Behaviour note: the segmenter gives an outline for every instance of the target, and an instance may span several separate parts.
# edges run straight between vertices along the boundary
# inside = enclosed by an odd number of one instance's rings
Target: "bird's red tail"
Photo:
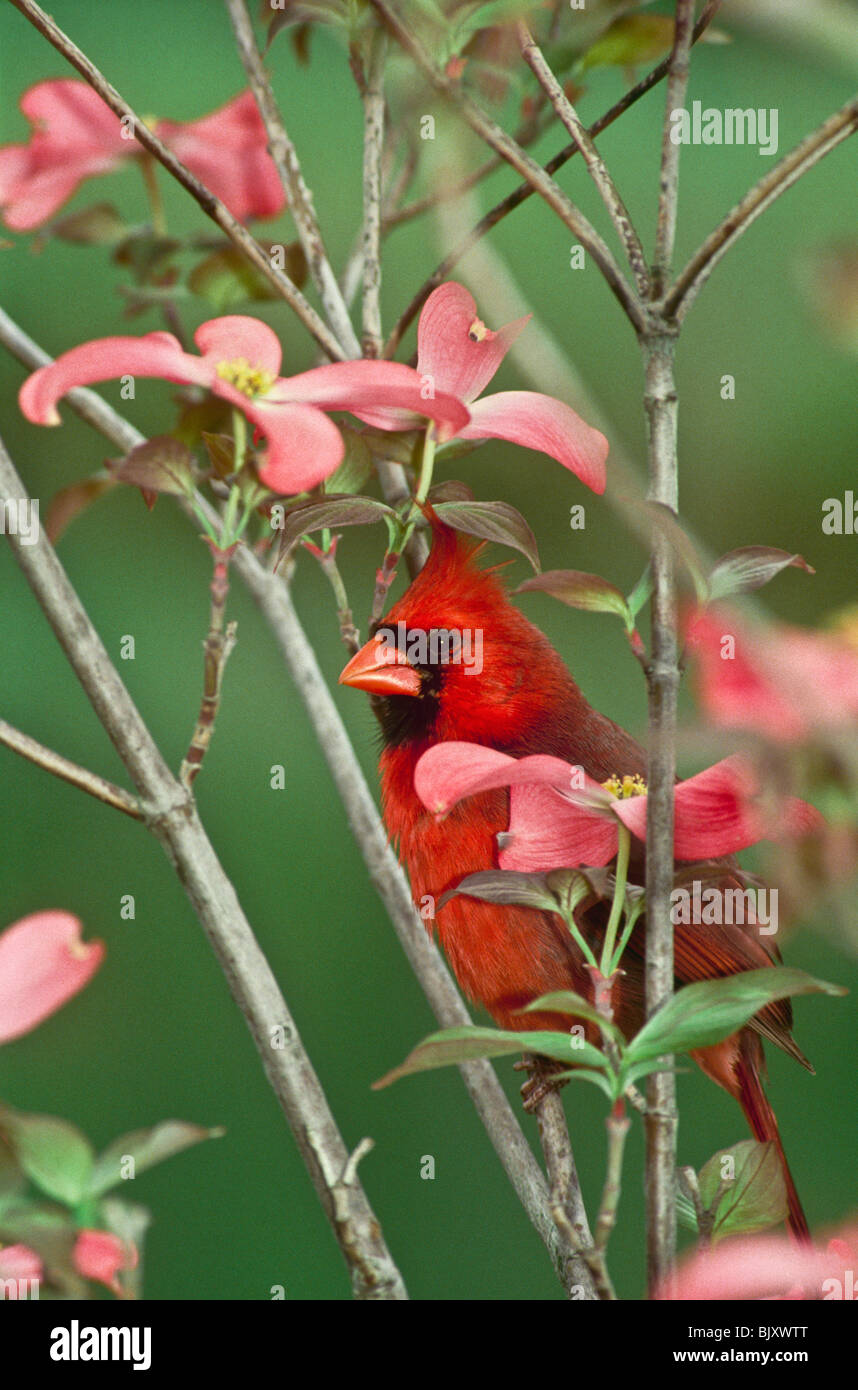
[[[788,1212],[787,1224],[790,1231],[801,1244],[811,1244],[809,1228],[795,1184],[790,1171],[778,1129],[776,1117],[763,1088],[759,1067],[747,1054],[742,1046],[734,1067],[734,1073],[739,1087],[737,1098],[756,1139],[761,1142],[771,1141],[775,1144],[782,1167],[787,1192]]]

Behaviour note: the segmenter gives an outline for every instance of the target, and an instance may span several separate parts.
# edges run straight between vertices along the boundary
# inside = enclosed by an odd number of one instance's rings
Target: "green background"
[[[0,749],[0,925],[43,907],[69,908],[107,945],[107,960],[88,990],[30,1036],[2,1050],[0,1093],[10,1104],[75,1120],[99,1147],[118,1134],[171,1116],[227,1128],[225,1136],[140,1176],[132,1195],[154,1213],[146,1251],[146,1296],[167,1299],[265,1299],[276,1284],[292,1299],[349,1297],[344,1267],[238,1012],[161,849],[136,825]],[[304,712],[254,607],[236,580],[229,607],[239,626],[214,742],[197,785],[201,814],[288,999],[349,1147],[370,1134],[377,1145],[360,1170],[413,1298],[556,1299],[561,1291],[453,1070],[410,1079],[378,1094],[369,1089],[434,1023],[370,885]],[[821,503],[854,485],[856,362],[819,335],[797,291],[797,269],[809,248],[856,230],[855,142],[842,147],[759,221],[715,273],[688,320],[679,351],[681,494],[685,519],[714,553],[756,542],[802,551],[818,570],[814,578],[789,570],[764,595],[772,613],[806,624],[855,599],[857,538],[822,536]],[[113,657],[126,633],[137,646],[121,673],[170,762],[178,767],[198,706],[209,572],[205,550],[166,500],[150,515],[133,490],[116,490],[66,532],[59,552]],[[854,956],[808,924],[788,942],[788,962],[853,987],[849,1000],[799,1000],[796,1035],[818,1070],[814,1079],[779,1055],[771,1057],[771,1093],[812,1226],[829,1224],[855,1209]],[[220,105],[244,86],[224,8],[213,0],[55,0],[51,12],[138,111],[188,121]],[[609,419],[609,437],[644,464],[640,361],[633,336],[596,270],[568,270],[569,234],[533,199],[493,234],[536,316],[556,335]],[[360,219],[360,109],[340,46],[317,34],[311,67],[298,66],[286,35],[272,48],[271,70],[336,266],[349,251]],[[544,457],[492,443],[447,471],[466,478],[479,497],[503,497],[525,512],[538,537],[544,566],[595,569],[628,588],[641,570],[641,553],[611,509]],[[0,547],[0,711],[8,721],[120,783],[124,774],[10,556]],[[101,252],[12,234],[2,255],[4,307],[50,352],[93,337],[162,327],[152,311],[122,328],[117,290],[127,277]],[[707,104],[779,108],[780,155],[851,95],[848,57],[819,60],[739,32],[733,45],[695,51],[691,95]],[[592,702],[640,734],[646,721],[642,680],[615,624],[532,597],[526,609],[556,642]],[[14,404],[23,369],[1,356],[5,439],[32,494],[43,499],[99,466],[111,447],[66,411],[61,431],[27,425]],[[689,148],[683,154],[677,265],[770,163],[753,148]],[[662,88],[603,136],[600,145],[647,240],[652,241]],[[326,581],[307,557],[295,576],[295,599],[374,787],[375,726],[362,696],[335,688],[343,657]],[[737,1107],[690,1066],[680,1077],[680,1162],[697,1165],[746,1133]],[[16,99],[31,82],[70,71],[16,11],[2,7],[3,142],[26,138]],[[639,1298],[643,1284],[641,1126],[633,1126],[611,1266],[621,1296]],[[388,326],[440,256],[429,221],[395,231],[386,247],[382,308]],[[580,1086],[565,1092],[572,1137],[589,1208],[597,1201],[604,1160],[604,1097]],[[340,549],[357,618],[364,623],[382,539],[377,530],[347,533]],[[130,168],[82,188],[70,209],[109,198],[134,220],[147,216],[138,174]],[[143,432],[159,433],[173,423],[168,385],[140,382],[136,401],[121,406]],[[313,365],[313,350],[284,305],[260,311],[282,335],[287,373]],[[621,73],[592,72],[579,108],[590,121],[623,92]],[[601,228],[606,225],[580,159],[559,178]],[[181,190],[166,193],[171,228],[200,228],[201,215]],[[514,185],[503,170],[480,191],[486,207]],[[587,504],[587,530],[569,531],[569,506]],[[508,362],[495,386],[529,386]],[[518,1079],[506,1061],[497,1069],[515,1104]],[[190,325],[211,316],[202,300],[187,301]],[[270,789],[269,769],[285,764],[287,790]],[[136,920],[120,920],[120,897],[135,896]],[[735,375],[736,400],[720,399],[722,374]],[[421,1156],[435,1157],[435,1181],[420,1180]],[[291,236],[288,215],[263,234]],[[564,140],[554,133],[538,147],[546,157]],[[517,558],[509,577],[524,579],[527,565]],[[116,382],[104,396],[120,406]]]

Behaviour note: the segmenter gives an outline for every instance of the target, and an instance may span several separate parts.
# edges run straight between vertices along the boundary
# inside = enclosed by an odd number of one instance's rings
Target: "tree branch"
[[[752,188],[705,240],[664,295],[663,310],[665,316],[681,320],[717,263],[754,221],[782,194],[840,143],[854,133],[858,125],[858,98],[853,98],[798,145]]]
[[[72,762],[0,719],[0,743],[57,777],[73,785],[106,804],[137,820],[142,820],[144,814],[138,801],[125,790],[83,767]]]
[[[581,153],[623,245],[640,295],[645,298],[650,292],[650,277],[642,244],[623,200],[604,161],[524,21],[520,21],[516,27],[522,55],[545,93],[559,119],[571,135]]]
[[[673,128],[670,118],[671,112],[684,106],[689,74],[689,55],[691,46],[694,15],[694,0],[677,0],[673,43],[667,79],[666,106],[663,124],[657,224],[653,265],[653,297],[661,295],[670,270],[675,240],[678,204],[678,182],[680,146],[672,140]]]
[[[387,45],[385,33],[379,31],[373,35],[371,52],[363,91],[364,121],[363,194],[363,332],[362,344],[364,355],[371,358],[380,358],[383,343],[380,306],[381,268],[381,167],[384,136],[385,106],[383,82]]]
[[[288,134],[258,48],[245,0],[226,0],[240,58],[268,135],[269,149],[284,189],[313,281],[317,289],[328,320],[345,354],[349,357],[360,357],[360,347],[342,294],[329,260],[315,212],[312,194],[305,182],[296,150]]]
[[[325,1096],[276,981],[198,817],[193,799],[171,774],[47,538],[41,533],[31,545],[12,533],[8,538],[15,557],[98,717],[124,763],[141,797],[146,825],[158,839],[179,876],[221,966],[233,996],[246,1019],[270,1083],[282,1107],[348,1267],[356,1298],[377,1300],[407,1299],[404,1283],[385,1244],[381,1227],[356,1176],[344,1186],[349,1156]],[[0,441],[0,500],[21,499],[27,495],[22,482]]]
[[[115,114],[133,124],[134,136],[138,143],[158,160],[173,178],[190,193],[206,215],[216,223],[262,275],[272,284],[301,320],[326,354],[333,360],[343,360],[347,355],[326,325],[289,276],[275,267],[264,250],[250,233],[208,189],[191,173],[144,123],[89,59],[33,0],[9,0],[67,60],[102,98]]]

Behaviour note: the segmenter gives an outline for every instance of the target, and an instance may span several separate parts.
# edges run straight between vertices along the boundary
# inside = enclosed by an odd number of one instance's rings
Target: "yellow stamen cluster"
[[[602,784],[606,790],[618,799],[626,799],[636,796],[647,794],[647,785],[643,778],[637,775],[627,775],[621,778],[615,775],[610,778]]]
[[[233,360],[219,363],[216,370],[219,378],[231,384],[240,392],[251,399],[264,395],[270,391],[276,380],[276,375],[264,368],[254,367],[243,357]]]
[[[468,336],[472,341],[477,342],[483,341],[486,337],[489,331],[481,320],[475,319],[468,329]]]

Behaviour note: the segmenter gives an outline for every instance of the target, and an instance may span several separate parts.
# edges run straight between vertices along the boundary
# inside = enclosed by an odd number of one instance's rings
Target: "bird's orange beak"
[[[339,677],[339,683],[379,695],[402,695],[419,696],[422,684],[420,674],[408,661],[404,653],[375,636],[368,641],[350,660]]]

